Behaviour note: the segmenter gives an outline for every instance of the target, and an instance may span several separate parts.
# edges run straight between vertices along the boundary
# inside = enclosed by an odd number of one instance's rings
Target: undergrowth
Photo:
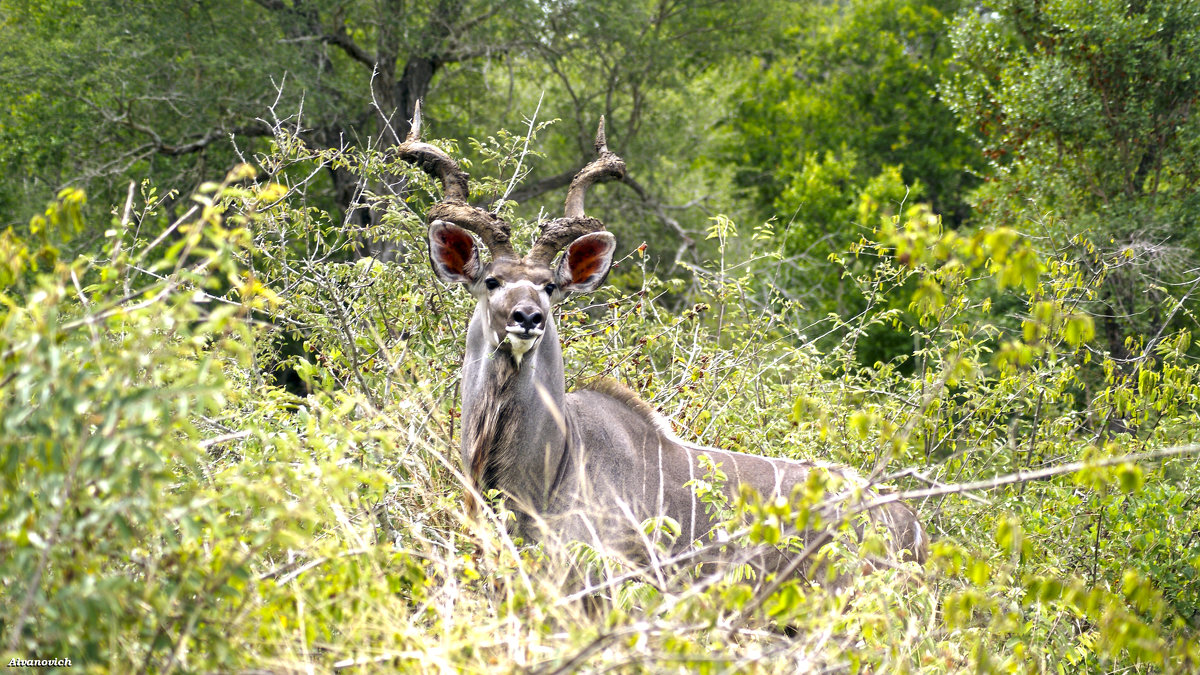
[[[508,537],[502,507],[466,518],[458,453],[458,372],[470,302],[436,282],[426,260],[422,207],[431,188],[424,177],[378,149],[313,152],[280,128],[271,150],[196,193],[189,209],[169,208],[151,185],[133,186],[100,241],[81,241],[83,194],[65,190],[27,229],[0,234],[0,643],[4,659],[68,657],[85,672],[572,671],[1156,672],[1196,668],[1200,596],[1194,449],[1200,388],[1188,331],[1128,338],[1132,358],[1116,359],[1097,344],[1091,310],[1102,275],[1132,261],[1099,255],[1084,236],[1036,246],[1011,228],[954,233],[920,204],[884,223],[839,258],[862,307],[851,316],[814,317],[775,286],[779,256],[762,227],[745,234],[726,218],[714,219],[710,232],[718,257],[676,279],[652,273],[653,248],[628,241],[605,289],[559,310],[569,387],[600,375],[621,380],[672,420],[678,436],[739,451],[849,464],[871,478],[885,499],[899,491],[917,508],[934,540],[932,561],[855,576],[845,589],[789,581],[766,593],[744,572],[669,584],[609,561],[610,580],[592,592],[579,591],[538,544]],[[306,186],[329,164],[361,175],[369,222],[334,218],[306,198]],[[724,508],[754,515],[757,541],[777,534],[797,504],[759,503],[752,496]],[[524,139],[502,135],[476,146],[501,169]],[[912,347],[867,360],[864,345],[884,334]],[[477,199],[502,194],[506,179],[477,180]],[[843,540],[832,555],[853,569],[858,553]],[[407,198],[383,189],[399,177],[418,187]],[[517,238],[530,238],[537,224],[519,220]]]

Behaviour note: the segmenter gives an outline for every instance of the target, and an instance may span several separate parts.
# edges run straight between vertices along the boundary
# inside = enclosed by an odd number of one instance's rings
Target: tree
[[[405,134],[415,101],[428,94],[434,77],[451,65],[509,51],[519,42],[512,18],[530,11],[532,4],[442,0],[436,3],[263,1],[220,0],[170,3],[148,13],[140,6],[121,3],[6,2],[0,5],[0,43],[7,46],[0,55],[6,99],[14,102],[0,120],[5,143],[2,158],[14,173],[0,198],[11,204],[19,191],[48,192],[64,184],[124,183],[128,178],[152,175],[178,185],[176,174],[196,182],[228,167],[235,159],[229,139],[271,135],[268,119],[272,112],[302,128],[305,141],[327,149],[376,139],[389,144]],[[344,208],[353,201],[357,180],[343,169],[330,168],[333,202]]]
[[[1091,275],[1105,275],[1098,308],[1107,347],[1115,356],[1131,356],[1125,338],[1139,332],[1154,337],[1177,313],[1162,307],[1173,296],[1189,297],[1197,287],[1186,271],[1195,266],[1197,189],[1200,178],[1200,124],[1193,112],[1200,95],[1200,17],[1195,3],[1154,0],[1132,3],[1071,1],[1054,3],[1013,0],[989,3],[956,19],[952,35],[957,66],[940,88],[966,129],[984,144],[991,176],[974,196],[979,223],[1015,223],[1047,239],[1049,246],[1064,246],[1080,233],[1100,246],[1098,253],[1079,248]],[[1111,270],[1096,261],[1122,259],[1121,266]]]
[[[968,172],[977,154],[968,138],[956,131],[953,118],[934,89],[949,65],[950,47],[944,36],[946,17],[962,4],[956,1],[872,0],[858,3],[828,3],[812,8],[777,49],[761,56],[759,71],[739,91],[730,154],[744,169],[738,183],[755,197],[760,217],[778,216],[784,258],[800,266],[788,287],[811,290],[804,298],[818,308],[844,310],[843,291],[841,277],[825,259],[877,226],[881,216],[899,213],[901,204],[927,200],[953,224],[965,218],[964,192],[972,180]]]
[[[414,3],[397,0],[210,0],[159,4],[154,13],[120,2],[78,4],[68,1],[0,0],[0,95],[13,103],[0,112],[0,158],[11,171],[0,183],[0,201],[12,214],[26,212],[65,183],[86,187],[98,209],[123,200],[126,182],[149,176],[163,184],[195,186],[239,160],[235,152],[264,148],[276,117],[299,130],[299,138],[315,149],[387,147],[406,134],[416,100],[426,98],[425,115],[438,136],[460,139],[472,160],[486,155],[470,152],[466,138],[486,139],[498,129],[523,129],[543,98],[538,119],[563,119],[565,123],[529,148],[547,157],[539,166],[530,156],[510,198],[550,210],[562,205],[535,201],[539,195],[564,186],[591,154],[590,141],[600,114],[606,114],[612,146],[637,160],[617,201],[631,210],[635,233],[670,230],[684,242],[697,226],[681,225],[660,184],[679,185],[678,166],[690,167],[707,146],[702,137],[721,110],[695,105],[717,78],[721,66],[781,24],[770,20],[779,3],[757,0],[753,4],[691,0],[599,1],[591,2],[460,0]],[[369,186],[348,167],[329,165],[324,184],[313,184],[308,196],[320,207],[349,214],[351,226],[378,225],[378,215],[358,206],[363,188],[385,195],[400,190],[397,176],[385,174]]]

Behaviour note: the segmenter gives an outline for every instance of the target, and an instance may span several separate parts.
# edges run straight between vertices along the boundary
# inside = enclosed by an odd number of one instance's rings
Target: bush
[[[65,192],[25,234],[0,237],[3,320],[0,324],[0,459],[5,497],[0,502],[0,637],[5,659],[63,656],[94,672],[289,672],[308,669],[605,670],[787,671],[833,668],[892,671],[1185,669],[1198,658],[1192,628],[1200,602],[1191,446],[1199,391],[1188,332],[1132,339],[1139,360],[1120,363],[1098,348],[1087,303],[1099,280],[1083,276],[1072,251],[1041,251],[1007,228],[956,234],[918,205],[841,254],[861,272],[849,278],[867,303],[860,315],[816,320],[764,284],[779,251],[696,270],[695,284],[655,277],[640,246],[620,259],[606,291],[560,310],[569,385],[601,374],[623,380],[673,419],[682,437],[737,450],[848,463],[885,486],[908,491],[937,541],[926,570],[904,565],[853,578],[844,591],[787,582],[764,594],[742,571],[663,587],[650,576],[621,570],[601,589],[607,603],[589,610],[538,545],[509,538],[502,506],[465,517],[456,444],[458,366],[469,303],[434,282],[425,257],[420,199],[364,191],[363,202],[382,218],[356,229],[307,203],[307,182],[330,162],[359,174],[366,188],[401,177],[425,186],[423,177],[376,151],[313,152],[281,132],[271,152],[199,192],[183,214],[158,213],[159,196],[147,186],[118,213],[103,240],[72,261],[57,252],[81,228],[78,193]],[[747,496],[723,508],[756,515],[746,536],[770,541],[804,501],[782,506]],[[911,354],[864,362],[858,341],[881,324],[912,339]],[[860,567],[856,548],[841,540],[828,551],[834,566]],[[356,246],[373,239],[387,242],[388,258],[358,258]],[[711,231],[721,248],[739,236],[732,222],[718,218]],[[284,360],[304,385],[285,389],[271,375]],[[479,146],[499,159],[521,139]],[[503,190],[498,180],[479,182],[480,197]],[[581,547],[579,561],[616,566]]]

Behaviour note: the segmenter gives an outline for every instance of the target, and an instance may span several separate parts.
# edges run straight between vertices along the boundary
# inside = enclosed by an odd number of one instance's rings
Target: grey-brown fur
[[[660,417],[659,413],[634,391],[618,381],[607,377],[598,377],[584,383],[578,388],[582,390],[593,391],[607,396],[616,400],[633,412],[638,414],[651,423],[657,424]]]
[[[860,482],[852,470],[834,465],[765,457],[694,445],[678,439],[669,430],[665,420],[633,392],[610,379],[589,382],[584,389],[566,395],[566,406],[575,438],[568,446],[566,462],[579,470],[566,472],[580,477],[578,483],[563,492],[572,496],[559,502],[557,511],[594,514],[600,509],[603,519],[618,532],[603,544],[632,559],[645,559],[644,541],[637,541],[633,526],[657,515],[670,515],[680,523],[683,534],[668,551],[678,556],[695,542],[704,543],[717,523],[708,517],[694,490],[684,485],[706,474],[699,458],[706,456],[722,469],[728,479],[722,491],[732,501],[742,483],[751,486],[765,498],[790,495],[794,486],[805,483],[813,471],[823,471],[843,479],[842,491]],[[891,504],[871,510],[870,519],[890,531],[892,555],[924,562],[928,541],[914,513],[904,504]],[[793,557],[767,546],[748,550],[713,551],[699,560],[749,563],[761,573],[776,572],[791,563]],[[621,428],[601,431],[607,419],[621,419]],[[843,509],[830,509],[824,515],[831,522],[840,517]],[[590,452],[591,444],[599,441],[605,446],[601,452]],[[796,568],[800,574],[809,570],[807,563]],[[808,542],[813,533],[796,533]]]

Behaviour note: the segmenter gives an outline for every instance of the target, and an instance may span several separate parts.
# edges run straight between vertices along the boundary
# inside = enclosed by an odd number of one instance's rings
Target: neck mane
[[[518,369],[510,355],[497,353],[491,357],[491,363],[482,371],[486,381],[485,388],[489,395],[479,402],[478,410],[468,419],[464,410],[463,449],[465,457],[469,458],[469,474],[477,490],[481,493],[495,487],[498,474],[510,466],[512,459],[499,449],[511,446],[517,425],[513,423],[517,413],[515,395]]]

